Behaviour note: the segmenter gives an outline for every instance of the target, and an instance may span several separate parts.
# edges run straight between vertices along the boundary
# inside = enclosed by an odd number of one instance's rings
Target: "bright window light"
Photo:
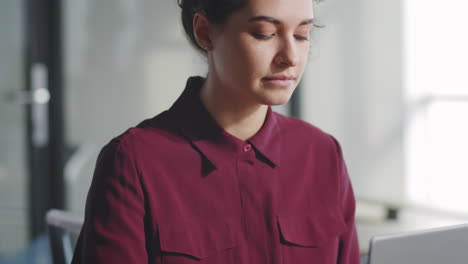
[[[427,206],[461,212],[468,212],[468,190],[468,33],[468,2],[457,0],[436,1],[432,0],[406,0],[403,5],[404,11],[404,59],[405,81],[404,87],[407,102],[410,109],[414,109],[408,117],[409,121],[406,132],[406,156],[407,194],[410,201]]]

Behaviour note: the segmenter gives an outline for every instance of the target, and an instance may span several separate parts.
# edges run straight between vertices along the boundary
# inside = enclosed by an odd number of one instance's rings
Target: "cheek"
[[[309,56],[310,47],[308,43],[306,44],[303,45],[305,46],[300,46],[298,51],[299,55],[299,60],[297,66],[297,68],[300,74],[302,75],[305,68],[308,62]]]
[[[239,53],[237,59],[242,60],[242,70],[249,76],[256,79],[264,77],[268,73],[272,63],[273,55],[271,44],[259,42],[250,38],[241,38],[238,44],[239,48]]]
[[[301,49],[301,62],[303,65],[307,64],[310,52],[310,48],[311,46],[310,42],[307,42]]]
[[[268,74],[271,62],[271,56],[268,48],[248,40],[241,37],[228,39],[220,45],[221,49],[214,54],[214,58],[218,74],[219,74],[222,79],[237,83],[241,82],[245,84],[255,82],[267,74]]]

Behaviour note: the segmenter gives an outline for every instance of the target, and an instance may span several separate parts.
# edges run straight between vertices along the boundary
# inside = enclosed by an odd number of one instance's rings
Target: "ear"
[[[201,13],[198,13],[194,15],[193,21],[193,25],[194,35],[197,42],[199,46],[206,50],[207,50],[211,49],[212,45],[213,26],[206,16]]]

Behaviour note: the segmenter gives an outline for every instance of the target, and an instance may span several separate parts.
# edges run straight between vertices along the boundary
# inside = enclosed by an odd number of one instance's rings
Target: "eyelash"
[[[295,36],[298,40],[305,41],[309,41],[309,37],[307,37],[299,35],[295,35]]]
[[[256,33],[252,33],[253,36],[258,39],[263,40],[268,40],[274,37],[277,34],[268,35],[264,35]]]
[[[260,40],[268,40],[274,37],[277,34],[268,35],[264,35],[256,33],[252,33],[252,35],[256,38]],[[309,37],[306,37],[298,35],[294,35],[297,40],[304,41],[308,41],[309,39]]]

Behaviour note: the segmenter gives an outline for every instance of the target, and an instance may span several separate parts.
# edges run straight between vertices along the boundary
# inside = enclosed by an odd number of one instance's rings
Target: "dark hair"
[[[204,54],[206,54],[206,52],[203,48],[199,46],[195,38],[193,27],[193,19],[196,13],[200,13],[204,14],[212,24],[224,24],[232,13],[241,9],[247,4],[247,0],[178,0],[178,4],[181,9],[181,13],[182,23],[186,34],[189,40],[193,46]]]

